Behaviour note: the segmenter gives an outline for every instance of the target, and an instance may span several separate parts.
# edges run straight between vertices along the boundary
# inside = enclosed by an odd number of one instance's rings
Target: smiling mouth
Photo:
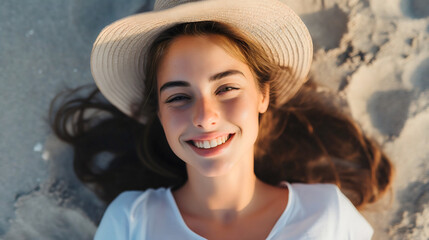
[[[208,149],[217,147],[226,143],[234,134],[229,134],[226,136],[224,136],[209,140],[200,141],[196,140],[194,140],[186,141],[190,144],[198,148],[203,149]]]

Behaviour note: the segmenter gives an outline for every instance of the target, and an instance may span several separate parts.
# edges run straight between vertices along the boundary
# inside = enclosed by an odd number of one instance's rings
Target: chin
[[[208,162],[204,164],[199,164],[199,166],[194,166],[194,169],[198,171],[201,175],[208,177],[218,177],[224,175],[225,175],[230,171],[232,167],[232,163],[225,163],[220,160],[216,160]]]

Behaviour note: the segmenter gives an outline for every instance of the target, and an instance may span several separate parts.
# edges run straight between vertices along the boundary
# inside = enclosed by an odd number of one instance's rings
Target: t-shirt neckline
[[[287,187],[288,191],[288,199],[286,207],[266,238],[268,240],[275,236],[286,222],[289,217],[291,209],[293,204],[294,194],[290,183],[286,182],[282,182],[280,185],[283,187]],[[167,188],[167,195],[168,201],[172,208],[175,216],[179,223],[183,229],[194,237],[199,240],[207,240],[207,239],[199,235],[190,229],[186,224],[181,214],[177,204],[172,193],[171,188]]]

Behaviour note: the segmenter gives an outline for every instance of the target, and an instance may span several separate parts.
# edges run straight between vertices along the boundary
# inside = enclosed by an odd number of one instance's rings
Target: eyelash
[[[216,91],[216,94],[227,92],[235,90],[238,90],[239,88],[228,86],[224,86],[226,87],[222,87],[220,90]]]
[[[182,95],[178,95],[178,96],[171,97],[170,99],[166,100],[166,103],[170,103],[178,101],[182,101],[183,100],[188,99],[190,98]]]
[[[179,101],[191,99],[189,97],[182,95],[176,95],[178,96],[174,96],[166,100],[165,103],[170,103]],[[236,87],[226,86],[225,86],[216,91],[217,96],[218,95],[221,94],[235,90],[239,90],[240,89]]]

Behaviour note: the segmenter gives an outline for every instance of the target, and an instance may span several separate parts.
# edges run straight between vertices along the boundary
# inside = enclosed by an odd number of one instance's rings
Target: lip
[[[203,141],[210,140],[221,137],[229,135],[233,133],[208,133],[210,134],[206,134],[194,137],[192,139],[188,139],[184,141]]]
[[[213,148],[206,149],[204,148],[199,148],[195,146],[194,145],[191,141],[192,140],[185,142],[188,144],[189,144],[192,149],[199,155],[203,157],[212,157],[216,155],[220,154],[229,146],[235,135],[235,133],[233,134],[229,134],[230,136],[228,140],[224,143]],[[224,135],[220,135],[218,136],[222,136]],[[207,139],[202,139],[204,140],[208,139],[206,138]],[[198,139],[198,140],[202,141],[199,139]],[[209,138],[212,139],[214,138]],[[192,139],[195,140],[197,139]]]

